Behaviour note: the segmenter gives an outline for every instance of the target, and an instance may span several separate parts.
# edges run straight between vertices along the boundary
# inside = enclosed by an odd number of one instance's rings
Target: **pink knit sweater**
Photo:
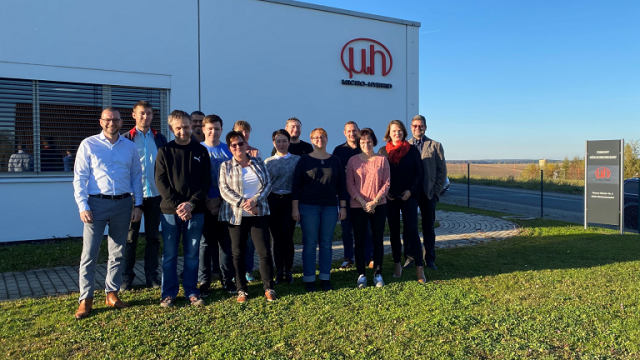
[[[365,161],[361,159],[359,154],[351,157],[347,164],[346,171],[347,189],[351,198],[350,203],[350,207],[355,208],[362,208],[361,204],[356,200],[356,196],[361,196],[367,202],[372,201],[379,196],[381,200],[378,204],[386,204],[386,195],[390,186],[390,167],[386,158],[382,156],[377,155]]]

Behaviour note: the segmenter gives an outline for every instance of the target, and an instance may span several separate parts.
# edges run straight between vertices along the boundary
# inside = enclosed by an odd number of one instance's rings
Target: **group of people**
[[[213,272],[219,272],[222,286],[237,297],[238,304],[247,301],[255,250],[259,259],[259,270],[266,301],[276,301],[275,284],[293,283],[294,229],[299,221],[303,239],[303,280],[307,292],[316,291],[316,263],[322,291],[331,291],[332,245],[336,223],[341,220],[344,257],[341,269],[357,268],[357,288],[367,287],[366,268],[373,268],[373,285],[382,288],[383,238],[385,224],[388,219],[394,263],[394,277],[401,277],[403,269],[415,265],[417,282],[425,283],[424,265],[435,270],[435,208],[446,177],[446,165],[441,144],[425,137],[426,121],[421,115],[414,116],[411,125],[411,140],[403,121],[394,120],[389,123],[384,134],[385,145],[375,152],[378,141],[372,128],[360,128],[351,120],[344,125],[345,143],[337,146],[332,153],[327,152],[328,133],[320,127],[310,132],[310,144],[300,139],[302,124],[296,117],[287,120],[285,128],[274,131],[272,156],[263,160],[259,150],[249,145],[251,126],[244,120],[237,121],[222,143],[223,121],[219,116],[175,110],[169,115],[168,124],[175,140],[169,141],[150,125],[154,116],[151,104],[142,100],[133,106],[134,128],[120,135],[122,123],[118,110],[109,106],[102,112],[100,122],[103,131],[82,141],[77,152],[74,170],[74,194],[84,226],[79,286],[80,290],[79,306],[75,316],[78,320],[89,315],[93,306],[95,268],[102,236],[107,224],[109,259],[105,286],[107,306],[118,308],[129,307],[117,295],[130,287],[135,277],[134,268],[142,215],[145,220],[145,246],[144,267],[147,286],[161,288],[161,307],[175,306],[181,276],[185,296],[193,306],[201,306],[209,294]],[[159,224],[163,229],[162,278],[158,276]],[[178,251],[181,237],[184,259],[183,273],[177,273]],[[418,229],[418,207],[421,213],[424,238],[424,252]],[[405,261],[403,265],[401,251],[404,246]]]
[[[72,150],[67,150],[63,153],[66,155],[62,157],[52,144],[53,144],[53,138],[45,138],[42,142],[40,153],[40,171],[44,172],[51,171],[63,171],[68,172],[73,171],[74,163],[74,156]],[[7,169],[8,172],[32,172],[35,170],[34,163],[34,158],[32,154],[28,153],[23,145],[17,143],[16,148],[17,152],[11,155],[8,162]]]

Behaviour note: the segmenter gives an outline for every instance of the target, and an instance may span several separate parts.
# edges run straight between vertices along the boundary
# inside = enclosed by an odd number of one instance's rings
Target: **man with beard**
[[[205,136],[203,132],[203,122],[205,115],[202,111],[195,111],[191,113],[192,129],[192,138],[196,140],[199,143],[205,141]]]
[[[106,306],[122,309],[130,306],[118,298],[124,261],[124,254],[130,222],[140,222],[142,214],[141,206],[143,201],[142,170],[137,148],[133,142],[127,140],[118,133],[123,123],[119,111],[111,106],[102,111],[100,122],[103,131],[99,134],[84,139],[78,149],[75,163],[73,184],[75,200],[78,206],[81,220],[84,224],[82,252],[79,271],[79,306],[74,318],[79,319],[87,317],[92,310],[95,282],[95,275],[100,246],[106,226],[109,225],[108,234],[108,246],[109,258],[105,282]],[[133,202],[131,196],[132,192],[134,197]]]
[[[439,199],[439,195],[444,187],[447,175],[446,162],[442,145],[438,142],[426,137],[425,133],[427,128],[425,116],[417,115],[413,117],[411,125],[412,137],[408,142],[417,148],[420,154],[424,168],[424,176],[422,189],[419,199],[419,206],[422,219],[423,240],[425,251],[425,262],[427,267],[434,270],[438,269],[435,263],[435,241],[436,237],[434,227],[436,206]],[[412,260],[408,257],[405,266],[412,264]],[[409,254],[412,252],[407,252],[404,254]]]

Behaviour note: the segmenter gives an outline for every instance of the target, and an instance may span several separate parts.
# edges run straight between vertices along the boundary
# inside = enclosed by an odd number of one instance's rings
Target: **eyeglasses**
[[[412,128],[420,128],[425,127],[425,125],[411,125]]]
[[[327,139],[327,136],[322,135],[322,136],[311,137],[311,140],[316,140]]]
[[[241,142],[237,143],[233,143],[228,146],[231,148],[237,148],[241,147],[245,145],[245,142]]]
[[[115,123],[120,122],[123,120],[119,118],[114,118],[106,119],[102,118],[99,120],[107,122],[113,122]]]

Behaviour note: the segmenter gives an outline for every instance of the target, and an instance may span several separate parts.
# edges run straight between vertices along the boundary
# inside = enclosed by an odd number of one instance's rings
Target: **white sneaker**
[[[379,274],[374,276],[374,282],[377,288],[383,287],[385,285],[381,275]]]
[[[366,279],[365,275],[360,275],[357,281],[357,285],[358,289],[362,289],[366,288],[367,282],[367,277]]]

